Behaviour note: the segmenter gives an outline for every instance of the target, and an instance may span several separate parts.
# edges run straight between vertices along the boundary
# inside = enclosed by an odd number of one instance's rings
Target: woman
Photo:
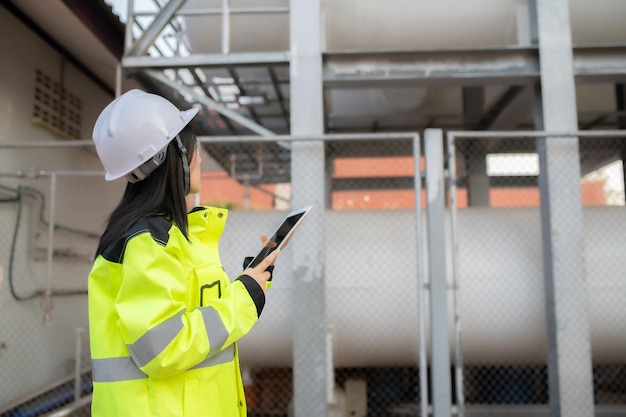
[[[108,224],[100,240],[88,285],[90,336],[94,383],[92,409],[93,417],[110,416],[246,416],[246,409],[238,359],[236,341],[248,333],[259,318],[265,302],[265,290],[269,287],[276,251],[255,268],[246,269],[234,282],[230,282],[221,264],[218,251],[218,242],[227,218],[227,210],[201,206],[187,213],[186,195],[200,191],[200,160],[195,136],[188,124],[198,110],[193,109],[182,112],[162,97],[133,89],[116,99],[103,110],[95,124],[93,137],[99,157],[105,168],[107,181],[125,177],[129,181],[121,201],[110,216]]]

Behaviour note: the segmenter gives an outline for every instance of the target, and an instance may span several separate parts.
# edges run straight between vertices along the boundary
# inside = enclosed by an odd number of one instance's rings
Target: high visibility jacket
[[[218,243],[227,219],[227,210],[202,206],[189,213],[189,242],[182,234],[179,228],[166,218],[158,216],[141,219],[117,242],[109,246],[96,259],[89,277],[88,288],[90,337],[93,373],[92,417],[138,417],[211,416],[230,417],[247,415],[236,345],[236,341],[249,332],[258,319],[265,301],[264,292],[255,280],[244,274],[231,283],[221,264],[218,251]]]

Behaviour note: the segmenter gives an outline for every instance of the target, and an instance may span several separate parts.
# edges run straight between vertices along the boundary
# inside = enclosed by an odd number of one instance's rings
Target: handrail
[[[64,406],[59,409],[47,414],[41,417],[63,417],[71,415],[75,411],[91,403],[92,399],[92,394],[89,394],[76,401]]]
[[[4,408],[0,409],[0,416],[7,412],[18,407],[23,404],[35,399],[36,398],[55,389],[64,384],[71,382],[75,377],[74,373],[66,376],[41,388],[6,405]],[[91,366],[81,368],[81,375],[91,372]]]

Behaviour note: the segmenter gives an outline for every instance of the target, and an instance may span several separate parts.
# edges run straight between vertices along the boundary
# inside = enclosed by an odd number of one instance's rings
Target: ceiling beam
[[[145,56],[127,56],[123,57],[121,62],[123,67],[129,69],[164,69],[187,68],[195,67],[202,68],[212,68],[251,66],[289,65],[289,54],[284,52],[252,52],[250,53],[212,54],[194,54],[187,56],[157,57]]]
[[[539,80],[539,70],[538,49],[535,45],[526,47],[505,47],[499,48],[389,51],[342,51],[328,52],[324,54],[324,88],[363,88],[401,86],[444,86],[514,85],[531,85]],[[618,82],[626,78],[626,45],[573,47],[573,57],[574,75],[579,82]]]

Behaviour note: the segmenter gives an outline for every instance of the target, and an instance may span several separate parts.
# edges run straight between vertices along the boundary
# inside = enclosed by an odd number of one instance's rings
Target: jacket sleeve
[[[249,332],[258,319],[259,292],[264,299],[263,292],[256,282],[237,280],[224,288],[220,298],[211,299],[203,307],[187,310],[188,284],[180,258],[181,254],[156,243],[147,232],[130,239],[126,248],[122,271],[122,281],[115,305],[119,320],[118,325],[134,363],[146,374],[155,378],[165,378],[187,370],[218,354]],[[254,291],[255,283],[259,290]]]

